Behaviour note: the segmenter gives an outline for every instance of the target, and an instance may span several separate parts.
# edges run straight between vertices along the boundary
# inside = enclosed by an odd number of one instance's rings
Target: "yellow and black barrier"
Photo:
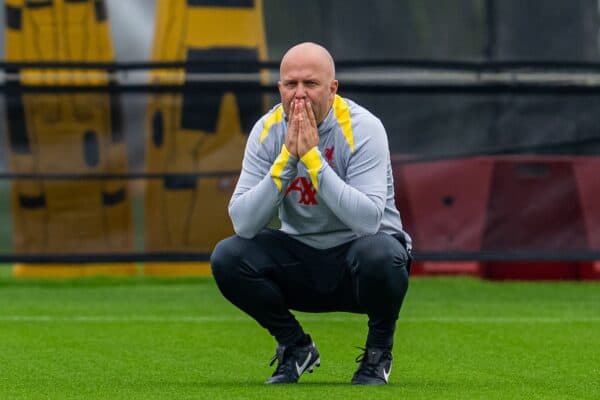
[[[211,70],[210,61],[265,61],[267,56],[261,0],[234,1],[218,0],[159,0],[157,6],[156,27],[152,59],[157,62],[174,61],[200,62],[182,70],[153,70],[152,84],[178,83],[183,85],[182,93],[151,95],[148,111],[148,132],[146,142],[146,171],[172,174],[164,179],[151,181],[147,183],[145,210],[145,242],[147,251],[172,252],[198,251],[210,252],[219,240],[234,233],[226,211],[235,183],[235,178],[231,176],[198,179],[177,173],[223,171],[239,172],[247,136],[253,124],[267,108],[264,95],[258,91],[213,90],[209,91],[186,90],[193,82],[195,73],[226,72],[232,71]],[[145,263],[144,270],[147,275],[206,275],[210,273],[209,263]],[[257,68],[249,68],[246,72],[261,74]]]
[[[7,105],[10,168],[13,172],[26,174],[83,172],[96,173],[122,173],[127,171],[126,147],[121,128],[118,96],[113,93],[75,93],[45,94],[19,93],[20,89],[30,86],[58,87],[62,85],[110,87],[109,74],[102,70],[72,70],[24,68],[13,72],[19,73],[18,81],[7,83],[8,98]],[[17,254],[46,253],[126,252],[132,250],[133,234],[129,189],[125,180],[63,180],[17,179],[12,182],[12,201],[14,232],[14,247]],[[48,61],[71,62],[108,62],[114,60],[105,5],[102,0],[6,0],[6,61],[32,63]],[[97,274],[128,275],[138,273],[133,262],[107,266],[100,264],[66,264],[40,265],[33,263],[18,263],[13,268],[15,276],[84,276]]]

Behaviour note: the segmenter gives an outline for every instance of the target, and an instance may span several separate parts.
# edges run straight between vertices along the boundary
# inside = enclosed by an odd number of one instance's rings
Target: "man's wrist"
[[[297,166],[298,158],[289,152],[287,148],[284,143],[281,150],[279,155],[271,167],[270,172],[272,178],[277,188],[281,192],[284,185],[284,181],[288,179],[291,172],[296,170]]]
[[[317,146],[314,146],[299,159],[303,162],[307,169],[312,170],[316,170],[320,169],[322,165],[321,156]]]
[[[318,174],[321,169],[323,164],[320,152],[317,146],[315,146],[302,156],[301,161],[306,167],[313,185],[316,190],[319,190]]]
[[[285,142],[282,146],[281,154],[285,157],[297,162],[298,161],[298,157],[291,153],[285,144]]]

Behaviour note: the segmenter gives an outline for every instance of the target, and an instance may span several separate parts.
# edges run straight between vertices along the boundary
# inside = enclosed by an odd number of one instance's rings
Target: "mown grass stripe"
[[[233,322],[254,322],[251,318],[242,316],[179,316],[175,317],[161,316],[114,316],[110,315],[66,316],[44,315],[6,315],[0,317],[0,321],[11,322],[105,322],[109,323],[116,322],[190,322],[194,323]],[[449,323],[486,324],[543,323],[549,324],[560,323],[595,323],[600,322],[600,317],[421,317],[400,318],[399,323]],[[311,322],[363,322],[367,317],[309,316],[303,316],[298,319]]]

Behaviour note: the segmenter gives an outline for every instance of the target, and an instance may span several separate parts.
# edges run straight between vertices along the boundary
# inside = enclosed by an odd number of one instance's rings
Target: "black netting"
[[[596,175],[600,168],[600,133],[596,119],[600,112],[599,13],[596,0],[501,0],[321,1],[263,0],[262,29],[255,20],[257,45],[205,46],[175,29],[159,31],[158,25],[179,26],[152,15],[149,8],[160,14],[162,1],[132,0],[127,11],[114,3],[90,24],[111,23],[110,35],[88,43],[87,56],[76,56],[77,45],[53,58],[50,47],[21,43],[20,35],[35,18],[19,7],[5,7],[4,78],[0,100],[0,116],[5,122],[0,137],[0,261],[205,260],[217,241],[233,232],[225,209],[237,179],[247,133],[258,116],[278,101],[276,84],[278,60],[291,44],[309,40],[325,45],[337,60],[341,94],[360,103],[381,118],[387,130],[392,157],[397,201],[421,259],[442,260],[463,259],[586,260],[599,258],[600,188]],[[113,42],[117,55],[88,56],[105,47],[102,40]],[[228,2],[227,7],[251,10],[260,2]],[[188,2],[186,7],[210,7],[219,2]],[[60,69],[62,61],[84,62],[76,68]],[[150,71],[151,62],[167,63]],[[51,68],[41,68],[39,62],[52,62]],[[194,22],[186,20],[186,29],[195,29]],[[40,24],[44,31],[57,26]]]

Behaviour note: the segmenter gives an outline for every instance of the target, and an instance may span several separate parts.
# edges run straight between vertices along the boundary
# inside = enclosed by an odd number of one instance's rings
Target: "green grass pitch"
[[[354,361],[367,333],[365,316],[341,313],[325,314],[298,314],[299,319],[313,337],[321,352],[322,364],[315,373],[303,375],[298,385],[270,387],[262,383],[273,371],[268,365],[276,344],[263,329],[224,300],[211,279],[92,279],[58,282],[17,280],[4,276],[0,281],[0,399],[354,399],[600,399],[600,283],[495,283],[466,278],[412,278],[395,336],[394,365],[390,384],[384,387],[352,387],[349,381],[356,367]]]

